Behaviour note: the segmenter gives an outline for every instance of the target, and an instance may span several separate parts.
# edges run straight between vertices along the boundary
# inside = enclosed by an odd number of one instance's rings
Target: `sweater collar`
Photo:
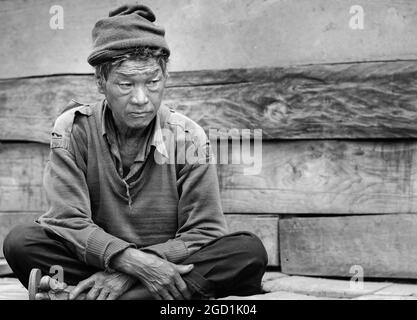
[[[161,126],[161,121],[163,121],[163,117],[161,115],[163,111],[164,106],[161,106],[156,114],[155,118],[151,122],[149,126],[153,126],[153,130],[150,132],[150,136],[148,135],[145,137],[149,142],[146,147],[146,153],[143,152],[139,154],[135,161],[138,160],[143,161],[148,154],[151,146],[154,146],[159,153],[168,159],[168,154],[165,143],[163,137]],[[104,98],[102,105],[101,119],[102,135],[112,140],[111,136],[115,137],[115,135],[110,135],[108,131],[115,132],[115,129],[110,108],[109,108],[106,100]]]

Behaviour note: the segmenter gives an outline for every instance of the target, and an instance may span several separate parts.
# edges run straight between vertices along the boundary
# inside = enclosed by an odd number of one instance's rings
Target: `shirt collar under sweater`
[[[158,111],[155,117],[149,125],[144,138],[147,142],[142,149],[138,151],[137,157],[135,158],[135,162],[139,161],[143,162],[150,151],[150,146],[155,146],[156,150],[162,155],[168,159],[168,153],[165,145],[161,128],[161,113],[164,107],[161,107]],[[113,148],[117,148],[118,144],[117,145],[116,133],[113,119],[111,111],[106,100],[103,100],[102,117],[101,121],[102,127],[102,135],[106,137],[109,143]]]

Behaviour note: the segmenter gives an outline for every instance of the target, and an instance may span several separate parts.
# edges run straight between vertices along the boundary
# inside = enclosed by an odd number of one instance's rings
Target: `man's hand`
[[[188,273],[193,269],[194,265],[178,265],[165,260],[155,255],[143,252],[139,250],[128,248],[122,253],[114,258],[112,268],[128,273],[138,278],[151,294],[158,300],[190,300],[191,294],[186,284],[181,276]]]
[[[129,275],[118,272],[109,273],[109,272],[102,271],[96,273],[88,278],[82,281],[72,290],[68,299],[72,300],[76,299],[80,294],[89,289],[90,289],[86,296],[87,300],[115,300],[123,294],[133,286],[138,280]]]
[[[193,265],[177,265],[160,258],[152,255],[152,259],[145,265],[137,276],[145,286],[156,299],[173,300],[190,300],[191,295],[181,275],[186,274],[193,269]]]

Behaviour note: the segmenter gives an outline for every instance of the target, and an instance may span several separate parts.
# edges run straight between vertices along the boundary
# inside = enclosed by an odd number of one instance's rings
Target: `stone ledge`
[[[267,292],[284,291],[300,294],[326,298],[354,298],[360,296],[370,295],[382,289],[391,285],[393,283],[387,282],[364,282],[363,288],[356,286],[352,286],[349,280],[339,280],[320,278],[297,276],[290,276],[288,277],[282,277],[263,282],[263,290]]]
[[[375,295],[392,296],[415,296],[417,299],[417,284],[400,284],[396,283],[398,284],[393,284],[387,287],[377,291],[374,293]]]
[[[21,283],[15,278],[0,278],[0,300],[28,300],[28,295],[27,291]]]
[[[284,291],[276,291],[268,293],[249,296],[231,296],[223,298],[217,300],[334,300],[333,298],[319,297],[308,295]],[[338,300],[340,299],[335,299]]]
[[[379,295],[373,294],[375,295],[367,295],[354,298],[351,300],[417,300],[417,297],[410,296],[406,296],[388,295]]]

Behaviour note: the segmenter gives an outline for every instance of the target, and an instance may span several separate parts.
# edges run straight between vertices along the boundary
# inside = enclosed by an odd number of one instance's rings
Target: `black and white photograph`
[[[155,314],[166,320],[173,316],[192,318],[207,316],[254,318],[261,308],[261,301],[296,300],[417,300],[417,0],[1,0],[0,4],[0,301],[24,300],[71,300],[160,300]]]

